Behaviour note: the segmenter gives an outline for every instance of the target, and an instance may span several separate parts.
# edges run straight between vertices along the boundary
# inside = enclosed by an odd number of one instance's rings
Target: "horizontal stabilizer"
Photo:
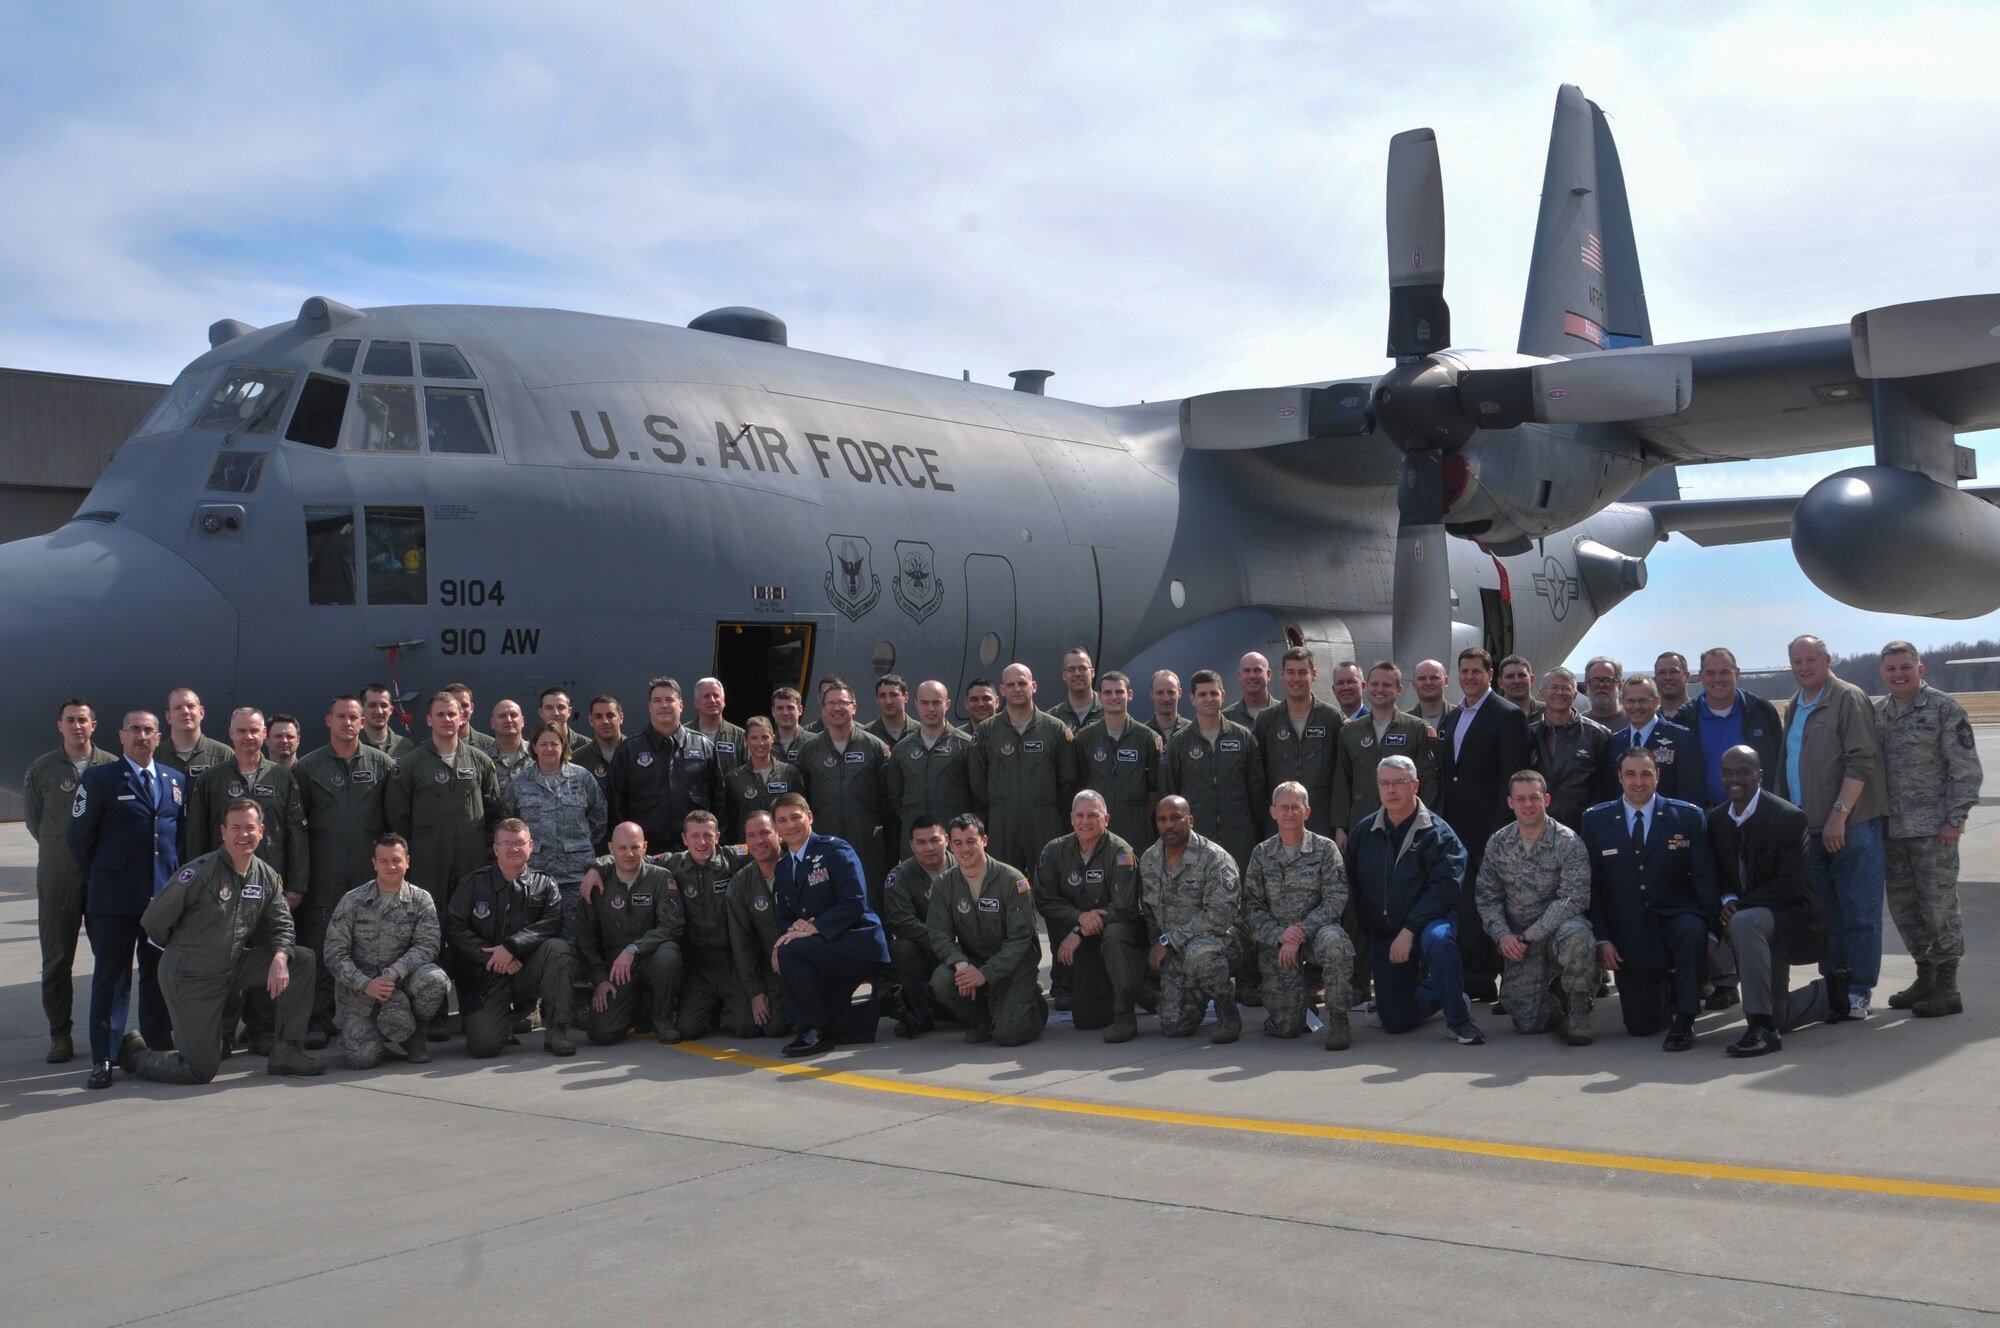
[[[1852,354],[1856,372],[1863,378],[1905,378],[1973,368],[2000,363],[2000,295],[1986,294],[1907,303],[1866,311],[1851,319]]]

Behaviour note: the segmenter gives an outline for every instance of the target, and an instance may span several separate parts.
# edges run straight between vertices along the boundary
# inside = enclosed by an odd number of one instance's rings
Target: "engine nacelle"
[[[1848,605],[1869,611],[1967,619],[2000,609],[2000,508],[1913,471],[1883,466],[1862,466],[1839,472],[1819,482],[1800,499],[1793,517],[1791,541],[1799,566],[1820,590]]]
[[[1525,547],[1525,541],[1574,526],[1627,492],[1643,473],[1643,462],[1624,438],[1586,438],[1580,428],[1556,429],[1532,426],[1513,431],[1481,435],[1445,461],[1446,526],[1453,534],[1476,539],[1503,553]]]

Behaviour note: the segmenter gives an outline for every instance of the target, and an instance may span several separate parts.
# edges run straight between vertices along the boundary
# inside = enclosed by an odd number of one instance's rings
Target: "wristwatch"
[[[1170,946],[1169,934],[1163,933],[1158,936],[1158,943],[1162,946]]]
[[[1080,924],[1081,923],[1074,925],[1072,931],[1074,935],[1081,936],[1084,934]]]
[[[1837,799],[1831,804],[1830,812],[1845,815],[1851,810],[1844,801]]]
[[[625,953],[636,957],[637,951],[636,942],[625,947]]]

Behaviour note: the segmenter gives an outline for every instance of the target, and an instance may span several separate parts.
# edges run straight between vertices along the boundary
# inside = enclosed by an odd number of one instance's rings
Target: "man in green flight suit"
[[[1041,950],[1036,930],[1033,889],[1023,873],[988,855],[986,828],[978,816],[967,812],[953,819],[948,828],[954,864],[933,887],[927,919],[933,947],[941,961],[932,978],[932,991],[941,1005],[967,1026],[967,1043],[995,1042],[1001,1046],[1019,1046],[1037,1038],[1046,1026],[1049,1010],[1038,983]]]

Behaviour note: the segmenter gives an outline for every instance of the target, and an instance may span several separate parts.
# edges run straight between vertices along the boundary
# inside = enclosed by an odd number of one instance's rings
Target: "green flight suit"
[[[1130,1009],[1143,994],[1144,965],[1134,963],[1129,947],[1104,945],[1104,933],[1084,935],[1079,924],[1082,913],[1105,910],[1105,924],[1136,909],[1139,895],[1137,856],[1128,842],[1107,832],[1087,854],[1074,833],[1051,840],[1039,858],[1034,881],[1034,903],[1044,920],[1053,952],[1074,933],[1080,944],[1070,964],[1055,963],[1053,972],[1069,969],[1073,1025],[1081,1031],[1108,1027],[1117,1011]]]
[[[1004,708],[980,724],[974,734],[968,767],[969,785],[975,808],[981,810],[987,823],[989,855],[1025,873],[1031,869],[1045,843],[1063,833],[1068,823],[1068,800],[1079,785],[1074,731],[1053,716],[1036,709],[1025,728],[1017,730]]]
[[[1162,769],[1162,794],[1176,794],[1188,800],[1196,831],[1226,850],[1241,870],[1258,841],[1269,806],[1261,756],[1255,735],[1240,724],[1224,719],[1213,741],[1203,736],[1198,722],[1183,727],[1167,744]]]
[[[328,745],[302,755],[293,770],[301,798],[311,872],[305,899],[295,914],[300,943],[320,954],[333,911],[348,892],[375,879],[372,861],[374,840],[387,829],[385,801],[392,761],[378,750],[361,743],[353,757],[342,758]],[[331,967],[322,963],[314,1010],[314,1025],[330,1033],[334,1029],[335,1007],[334,976]]]
[[[804,792],[797,766],[774,758],[770,766],[759,773],[747,761],[724,772],[729,805],[729,837],[732,842],[743,842],[747,818],[758,812],[770,813],[777,798],[789,792]]]
[[[586,1034],[594,1045],[613,1045],[630,1033],[641,999],[645,1001],[655,1033],[667,1037],[674,1029],[682,975],[683,901],[673,874],[664,867],[643,862],[634,882],[620,879],[614,860],[602,859],[597,863],[602,885],[589,901],[579,901],[568,922],[567,938],[576,956],[577,972],[593,990],[585,1020]],[[634,953],[630,979],[616,987],[604,1010],[595,1009],[594,988],[609,980],[611,964],[628,948]]]
[[[27,771],[23,791],[25,823],[38,848],[36,872],[37,925],[40,944],[42,1002],[52,1036],[73,1031],[73,967],[84,909],[86,879],[68,846],[67,829],[82,770],[122,759],[94,746],[79,767],[59,748],[38,758]]]
[[[1160,767],[1165,751],[1165,741],[1152,728],[1128,716],[1125,725],[1114,739],[1101,718],[1078,732],[1076,741],[1080,787],[1095,790],[1107,799],[1110,832],[1125,840],[1139,854],[1157,839],[1154,811],[1161,790]]]
[[[175,750],[170,733],[163,734],[155,753],[155,760],[181,773],[190,793],[201,774],[212,766],[232,764],[234,760],[234,752],[230,745],[204,735],[200,736],[194,749],[184,758]]]
[[[505,817],[503,792],[492,759],[463,741],[448,761],[428,742],[393,763],[384,807],[389,826],[410,841],[409,879],[430,893],[442,916],[448,910],[450,897],[459,880],[491,863],[493,828]]]
[[[783,1017],[778,972],[771,966],[771,955],[780,935],[772,877],[767,877],[759,864],[750,859],[731,878],[726,900],[731,944],[738,979],[750,993],[765,995],[771,1020],[756,1027],[759,1035],[788,1036],[793,1026]]]
[[[164,951],[159,963],[159,983],[171,1016],[177,1050],[143,1052],[138,1069],[140,1077],[171,1084],[207,1084],[220,1065],[226,1006],[237,992],[264,991],[275,952],[287,952],[290,981],[276,1003],[277,1040],[295,1045],[301,1043],[309,1025],[317,964],[313,951],[296,946],[292,919],[277,870],[254,856],[246,873],[237,874],[226,852],[214,852],[192,862],[150,903],[141,921],[147,933]]]
[[[1416,715],[1398,710],[1378,740],[1371,715],[1349,722],[1341,733],[1333,783],[1333,827],[1348,831],[1381,806],[1375,780],[1376,766],[1385,756],[1404,755],[1414,762],[1419,773],[1421,799],[1430,807],[1439,795],[1441,772],[1441,741],[1436,729]]]
[[[928,911],[928,931],[940,962],[931,979],[932,992],[941,1005],[970,1029],[990,1028],[994,1042],[1002,1047],[1021,1045],[1037,1038],[1047,1024],[1048,1006],[1039,986],[1040,951],[1032,886],[1019,870],[989,856],[976,895],[955,860],[933,886]],[[987,981],[970,1000],[957,994],[955,968],[961,962],[976,965]]]
[[[1333,829],[1333,779],[1344,718],[1338,708],[1315,698],[1301,726],[1294,726],[1288,702],[1283,701],[1259,714],[1254,730],[1261,750],[1267,790],[1275,790],[1280,783],[1290,781],[1302,784],[1308,791],[1310,810],[1307,827],[1311,832],[1331,837]],[[1266,809],[1264,820],[1268,833],[1277,833]]]
[[[889,749],[877,736],[855,727],[842,751],[827,734],[816,734],[802,746],[797,764],[814,819],[814,832],[844,839],[854,848],[863,868],[870,908],[880,914],[882,884],[890,860],[883,837],[889,802],[887,776]]]
[[[909,828],[918,817],[933,816],[948,825],[951,818],[974,809],[969,770],[973,737],[964,730],[947,723],[935,743],[927,746],[920,728],[901,739],[892,750],[887,776],[890,804],[901,832],[900,841],[891,847],[893,855],[907,854]]]

